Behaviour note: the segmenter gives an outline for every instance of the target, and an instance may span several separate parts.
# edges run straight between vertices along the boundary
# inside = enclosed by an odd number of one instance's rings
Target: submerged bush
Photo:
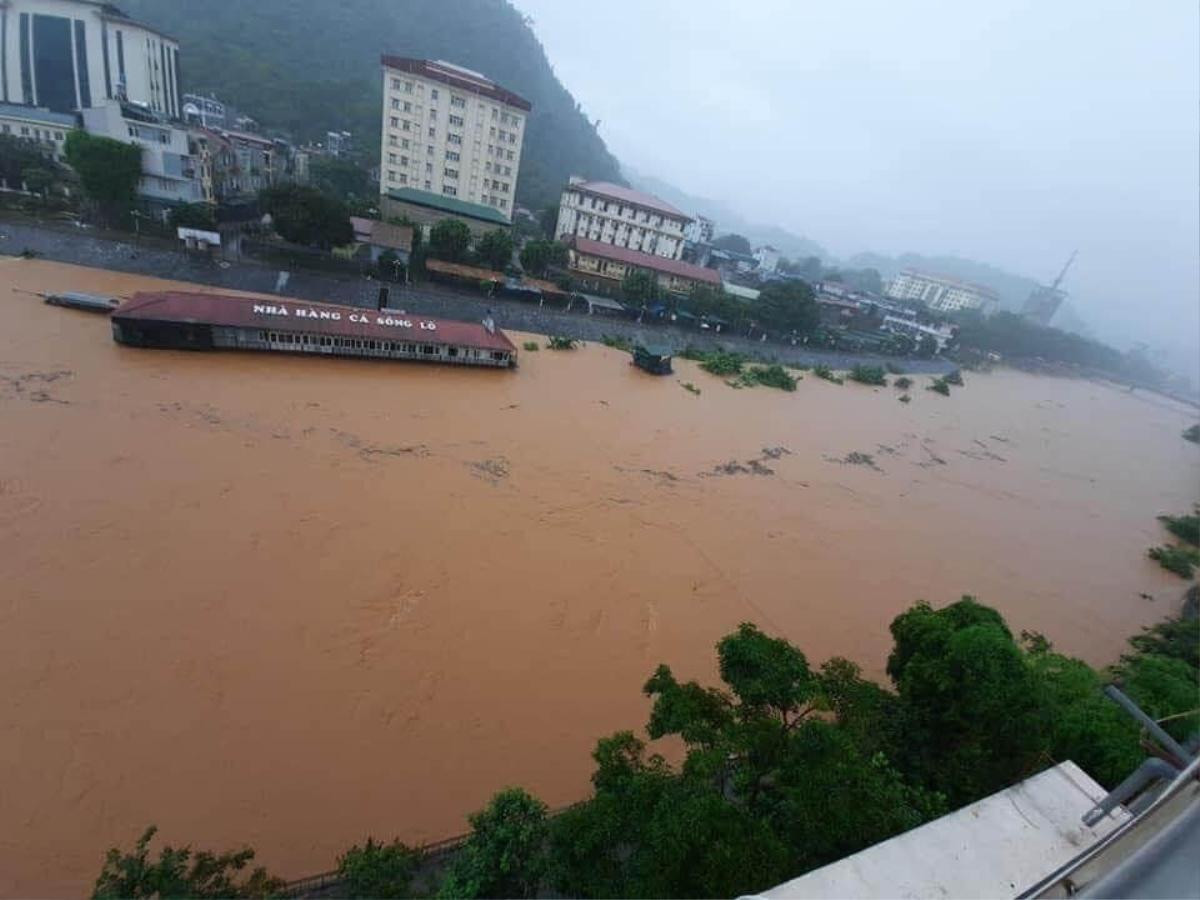
[[[813,374],[822,379],[835,384],[843,384],[843,379],[835,374],[831,368],[824,364],[819,364],[813,367]]]
[[[523,350],[532,352],[540,350],[538,343],[534,341],[525,341],[522,346]]]
[[[1200,509],[1191,515],[1173,516],[1165,515],[1157,517],[1159,521],[1177,538],[1193,545],[1200,546]]]
[[[927,389],[936,392],[945,396],[949,396],[950,392],[950,385],[942,378],[935,378]]]
[[[848,375],[850,379],[856,382],[868,385],[882,386],[886,386],[887,382],[885,370],[879,366],[860,365],[853,366]]]
[[[956,369],[944,377],[944,381],[948,384],[963,387],[963,381],[961,373],[961,370]]]
[[[617,336],[603,335],[601,341],[605,346],[631,353],[633,350],[633,346],[629,339],[621,336]]]
[[[910,389],[913,383],[912,379],[906,376],[898,377],[893,381],[893,385],[898,389],[905,390]]]
[[[1165,569],[1185,579],[1191,579],[1195,568],[1200,565],[1200,551],[1184,546],[1163,545],[1149,549],[1147,555]]]
[[[733,352],[718,351],[708,355],[700,365],[702,369],[712,374],[720,376],[741,375],[746,360],[741,355]]]
[[[744,376],[745,380],[754,384],[777,388],[787,391],[796,391],[797,378],[788,373],[783,367],[777,364],[773,364],[765,367],[754,367],[747,371]]]
[[[551,350],[572,350],[576,348],[577,342],[572,338],[560,336],[549,336],[547,346]]]

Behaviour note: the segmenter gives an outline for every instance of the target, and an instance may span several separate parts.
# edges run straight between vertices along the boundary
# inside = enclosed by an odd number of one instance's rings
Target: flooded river
[[[1014,629],[1039,629],[1063,649],[1098,664],[1113,660],[1130,632],[1177,609],[1183,583],[1145,558],[1146,547],[1163,539],[1154,515],[1188,510],[1200,481],[1200,451],[1179,437],[1190,415],[1168,401],[1095,384],[1009,373],[974,375],[948,399],[919,388],[901,405],[897,391],[803,379],[794,395],[764,388],[735,390],[683,360],[672,378],[647,377],[608,347],[523,353],[517,372],[246,354],[202,354],[130,349],[113,344],[105,318],[49,307],[19,290],[88,290],[125,295],[163,282],[42,262],[0,259],[0,894],[85,893],[110,844],[129,845],[148,822],[170,840],[217,848],[250,842],[265,865],[290,878],[332,867],[337,851],[369,835],[420,842],[464,831],[465,815],[505,784],[525,784],[555,807],[585,795],[596,737],[646,721],[641,685],[659,661],[686,677],[714,678],[713,642],[745,619],[792,640],[815,661],[843,654],[882,674],[891,617],[920,597],[940,605],[968,592],[1003,610]]]

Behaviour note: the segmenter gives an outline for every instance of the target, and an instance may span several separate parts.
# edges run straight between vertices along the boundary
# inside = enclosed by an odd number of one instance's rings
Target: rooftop
[[[577,252],[650,270],[719,286],[721,282],[720,276],[716,271],[678,260],[669,259],[576,236],[571,240]]]
[[[383,67],[409,73],[416,76],[438,81],[458,89],[485,97],[527,111],[531,110],[532,104],[517,94],[504,88],[477,72],[463,67],[440,60],[435,61],[388,55],[383,55],[381,59]]]
[[[956,278],[909,268],[904,268],[900,274],[970,290],[991,298],[998,299],[997,293],[988,287]]]
[[[691,217],[668,203],[652,195],[630,188],[603,181],[579,181],[568,184],[568,188],[642,207],[691,222]]]
[[[444,344],[510,352],[516,349],[501,330],[490,332],[482,324],[414,315],[406,316],[372,309],[302,301],[289,298],[255,298],[206,293],[168,291],[136,294],[113,313],[113,318],[160,322],[198,323],[229,327],[268,328],[285,331],[302,331],[376,339],[409,339],[422,343]]]
[[[76,115],[67,113],[55,112],[44,108],[12,103],[0,102],[0,117],[9,118],[16,118],[53,125],[57,125],[67,128],[73,128],[76,124]]]
[[[94,5],[100,7],[99,11],[101,16],[108,19],[118,21],[124,24],[139,27],[155,34],[164,39],[177,42],[176,38],[152,26],[133,18],[113,4],[108,2],[97,2],[93,1]]]
[[[409,187],[404,188],[390,189],[387,194],[391,199],[474,219],[507,227],[511,224],[505,215],[495,208]]]
[[[505,276],[501,273],[496,271],[479,267],[456,263],[431,258],[426,260],[425,266],[428,271],[443,274],[474,280],[480,282],[484,281],[501,282],[505,280]]]

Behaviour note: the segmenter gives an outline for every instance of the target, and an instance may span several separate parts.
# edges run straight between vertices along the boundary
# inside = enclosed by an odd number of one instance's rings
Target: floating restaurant
[[[196,350],[225,349],[258,350],[381,359],[433,361],[451,364],[505,368],[517,365],[516,346],[490,321],[475,323],[415,316],[397,310],[350,307],[285,299],[265,300],[207,293],[157,292],[136,294],[111,314],[113,340],[130,346]]]

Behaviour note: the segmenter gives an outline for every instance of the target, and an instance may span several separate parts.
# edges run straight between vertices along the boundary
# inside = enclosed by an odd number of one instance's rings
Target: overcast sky
[[[943,0],[837,0],[514,0],[531,19],[556,71],[619,159],[694,194],[719,200],[754,221],[779,223],[845,256],[864,250],[962,255],[1048,281],[1076,247],[1080,256],[1066,283],[1077,309],[1102,337],[1112,340],[1125,333],[1169,349],[1175,366],[1197,369],[1200,350],[1200,5],[1194,0],[1051,0]]]

